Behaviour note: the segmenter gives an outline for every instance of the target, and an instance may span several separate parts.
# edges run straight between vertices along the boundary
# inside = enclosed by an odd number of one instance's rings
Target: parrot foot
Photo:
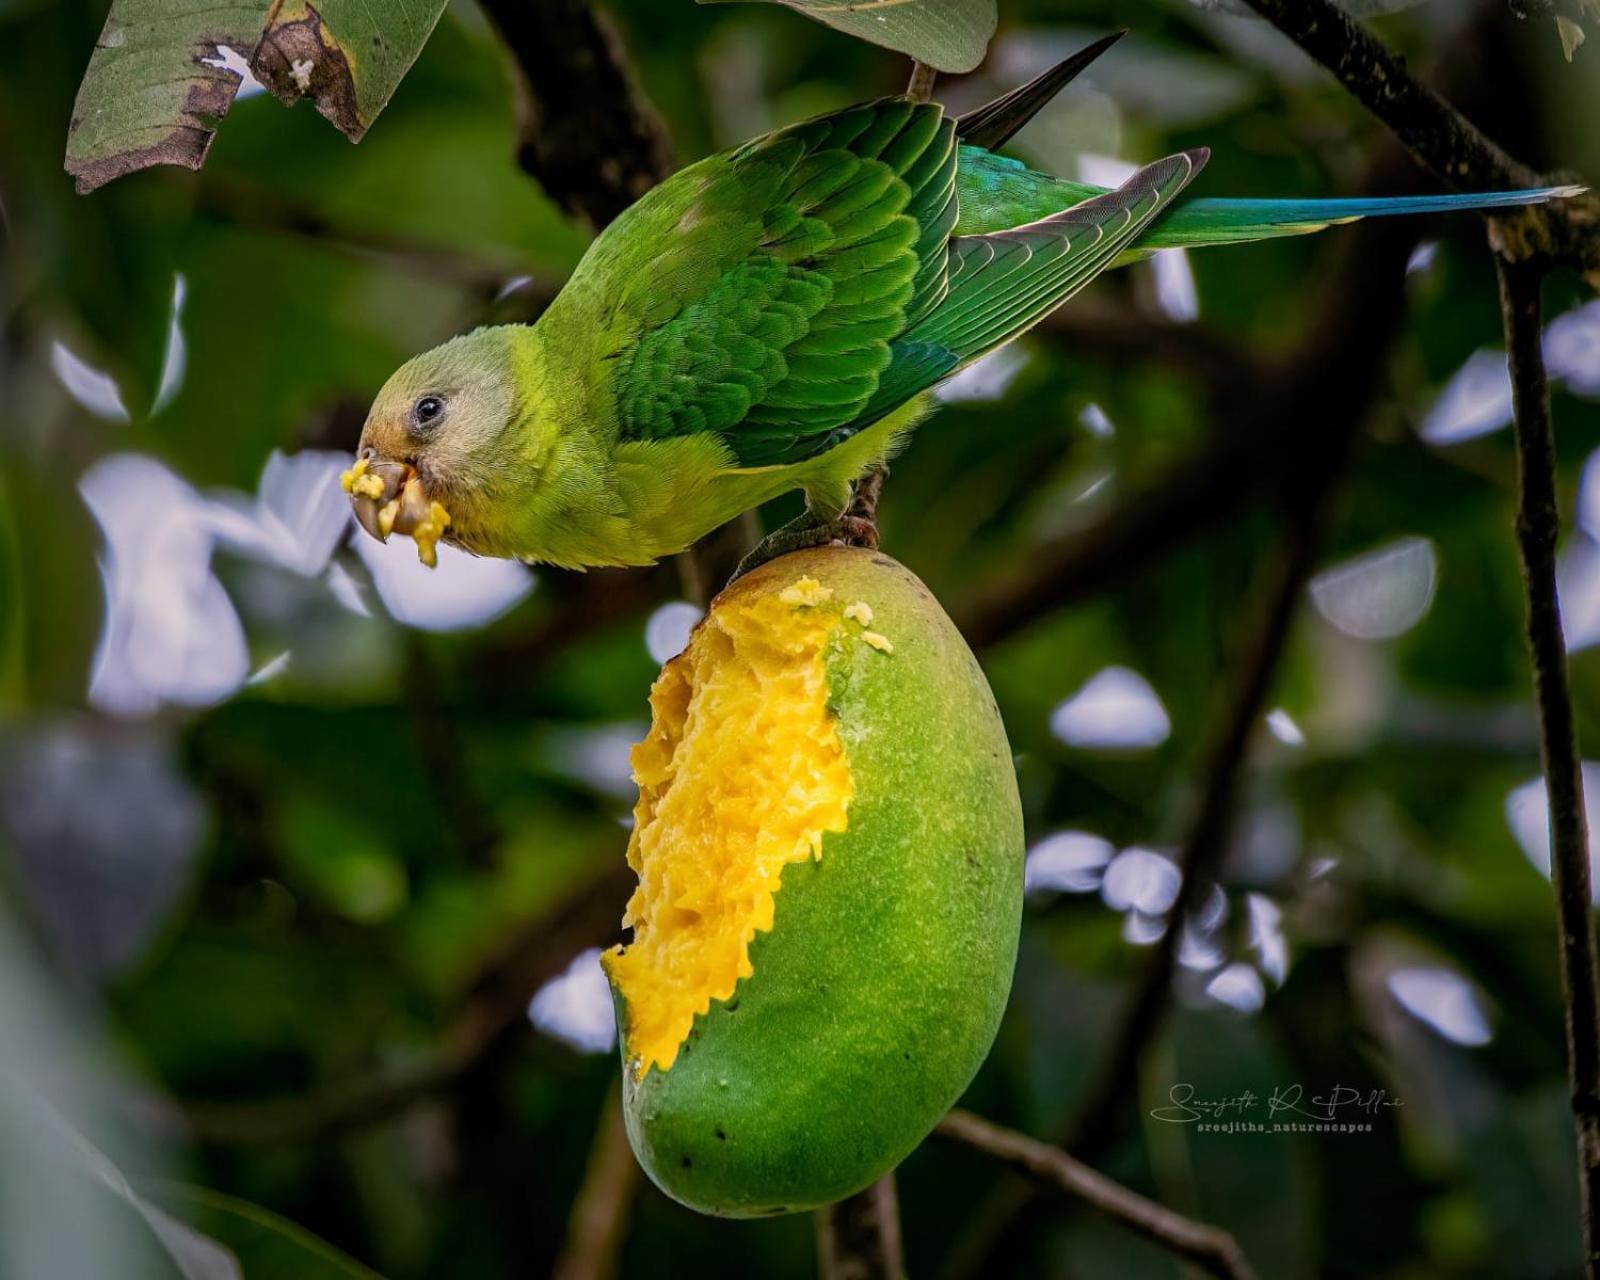
[[[729,581],[735,581],[754,569],[784,554],[824,546],[853,546],[874,549],[878,546],[878,532],[874,520],[846,513],[834,519],[820,521],[808,514],[776,530],[765,538],[741,560]]]

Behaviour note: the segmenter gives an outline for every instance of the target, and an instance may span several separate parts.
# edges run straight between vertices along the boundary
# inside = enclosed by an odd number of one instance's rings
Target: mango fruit
[[[624,919],[633,939],[603,957],[618,1009],[628,1136],[644,1170],[669,1196],[700,1212],[739,1217],[795,1212],[844,1198],[868,1185],[910,1154],[967,1086],[990,1049],[1010,990],[1020,924],[1024,853],[1021,812],[1011,754],[998,711],[978,663],[936,600],[910,571],[877,551],[832,547],[786,554],[739,579],[717,597],[683,653],[667,663],[651,691],[652,729],[631,755],[639,795],[627,858],[640,879]]]

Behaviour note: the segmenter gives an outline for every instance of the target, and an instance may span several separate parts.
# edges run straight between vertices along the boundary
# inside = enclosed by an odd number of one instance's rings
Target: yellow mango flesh
[[[670,1069],[697,1016],[733,994],[737,981],[752,976],[748,947],[756,932],[773,928],[775,897],[785,865],[820,855],[824,833],[845,831],[854,787],[828,703],[824,646],[840,618],[809,603],[805,579],[782,596],[769,596],[718,610],[696,631],[687,651],[667,664],[651,693],[652,729],[630,757],[639,790],[627,860],[640,878],[622,923],[634,931],[633,943],[604,957],[607,974],[630,1008],[629,1070]]]
[[[641,882],[627,910],[633,939],[604,958],[618,1004],[629,1140],[647,1173],[669,1196],[704,1212],[744,1217],[797,1211],[849,1196],[894,1166],[924,1138],[969,1083],[990,1048],[1008,996],[1020,922],[1023,858],[1021,814],[1010,750],[983,673],[938,603],[903,565],[864,549],[826,548],[779,557],[719,595],[682,656],[667,664],[652,693],[653,728],[633,754],[640,795],[628,856]]]

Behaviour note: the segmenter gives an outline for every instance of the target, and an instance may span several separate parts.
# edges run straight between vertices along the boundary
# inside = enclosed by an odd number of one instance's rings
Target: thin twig
[[[1600,1012],[1594,943],[1585,798],[1556,584],[1556,550],[1559,528],[1550,397],[1542,350],[1541,291],[1543,268],[1535,263],[1511,262],[1496,254],[1501,306],[1513,384],[1520,497],[1515,529],[1527,595],[1526,630],[1540,730],[1542,763],[1548,798],[1552,873],[1560,931],[1560,968],[1564,1001],[1571,1105],[1577,1134],[1581,1216],[1588,1276],[1600,1275]]]
[[[611,1280],[617,1274],[618,1260],[639,1182],[639,1166],[628,1144],[620,1085],[613,1087],[602,1109],[584,1176],[570,1215],[567,1240],[552,1274],[552,1280]]]
[[[407,633],[404,649],[402,702],[410,724],[418,763],[430,793],[445,822],[450,839],[463,863],[486,869],[503,835],[489,805],[484,802],[465,751],[461,730],[441,689],[441,675],[430,651],[417,633]]]
[[[905,95],[917,101],[927,101],[931,98],[937,75],[937,69],[922,62],[914,60],[912,69]]]
[[[1221,1280],[1253,1280],[1254,1273],[1233,1235],[1221,1229],[1183,1216],[1109,1178],[1056,1147],[993,1124],[969,1112],[954,1109],[940,1123],[936,1131],[940,1136],[963,1144],[1001,1162],[1039,1184],[1083,1202],[1137,1234]]]
[[[891,1172],[857,1195],[817,1211],[818,1265],[822,1280],[897,1280],[904,1273],[894,1176]],[[844,515],[852,545],[874,548],[878,545],[877,507],[888,472],[888,465],[880,460],[856,481],[851,500]],[[914,60],[906,94],[916,101],[929,101],[935,83],[936,69]]]
[[[1460,191],[1538,186],[1541,175],[1511,157],[1438,92],[1413,76],[1402,61],[1345,9],[1327,0],[1246,0],[1253,7],[1338,78],[1345,88],[1396,135],[1414,157],[1442,182]]]
[[[144,1117],[169,1128],[178,1127],[200,1141],[233,1144],[275,1143],[316,1140],[388,1120],[419,1102],[447,1090],[492,1053],[505,1036],[526,1026],[526,1007],[532,995],[585,948],[615,937],[624,903],[635,882],[631,870],[608,858],[605,870],[567,895],[527,925],[520,937],[487,967],[483,978],[437,1046],[409,1067],[385,1069],[339,1081],[309,1095],[255,1102],[180,1102],[175,1116],[152,1106]]]
[[[1590,195],[1491,219],[1490,239],[1495,248],[1503,319],[1512,372],[1520,484],[1517,536],[1527,592],[1527,632],[1541,732],[1541,750],[1550,814],[1552,877],[1558,903],[1570,1090],[1579,1154],[1580,1206],[1588,1276],[1600,1276],[1600,998],[1597,988],[1583,789],[1555,580],[1555,550],[1560,527],[1555,495],[1553,434],[1542,348],[1540,289],[1549,261],[1563,261],[1578,268],[1600,289],[1600,200]],[[1440,179],[1457,188],[1537,185],[1538,175],[1496,146],[1444,98],[1418,82],[1385,46],[1330,0],[1249,0],[1250,4],[1323,64]]]
[[[1404,144],[1414,158],[1445,184],[1461,192],[1542,186],[1542,175],[1505,152],[1442,95],[1413,76],[1403,61],[1333,0],[1248,0],[1249,4],[1338,78],[1344,87]],[[1501,251],[1515,259],[1542,254],[1562,260],[1587,273],[1592,283],[1600,289],[1600,199],[1591,194],[1498,216],[1492,221]]]
[[[888,1173],[857,1195],[816,1211],[818,1264],[820,1280],[903,1280],[904,1266],[894,1174]]]
[[[1166,1016],[1184,923],[1218,876],[1235,823],[1248,748],[1276,678],[1296,614],[1320,547],[1328,495],[1343,459],[1323,459],[1325,465],[1313,469],[1319,483],[1303,486],[1301,505],[1291,513],[1278,556],[1270,566],[1261,606],[1228,669],[1234,677],[1227,687],[1200,782],[1200,800],[1179,860],[1182,879],[1164,932],[1152,952],[1082,1111],[1077,1131],[1067,1145],[1078,1153],[1102,1151],[1122,1124],[1128,1099],[1136,1092],[1140,1061]]]
[[[1206,443],[1130,493],[1096,522],[1034,548],[1016,568],[1000,574],[954,610],[958,624],[975,650],[993,647],[1058,609],[1118,583],[1262,499],[1283,494],[1330,442],[1337,445],[1370,408],[1405,315],[1405,268],[1421,230],[1408,219],[1360,224],[1337,245],[1316,310],[1317,321],[1299,345],[1272,364],[1243,357],[1210,385],[1214,424]],[[1361,190],[1392,189],[1406,177],[1403,158],[1394,148],[1372,162]]]
[[[888,464],[880,461],[874,464],[855,483],[851,501],[845,511],[845,524],[850,531],[849,540],[852,545],[875,549],[879,544],[879,535],[876,521],[878,504],[889,472]]]
[[[1234,513],[1247,501],[1276,496],[1295,533],[1276,563],[1251,635],[1244,642],[1213,733],[1202,787],[1182,858],[1189,893],[1202,891],[1231,830],[1243,751],[1282,652],[1290,620],[1318,541],[1322,488],[1335,480],[1383,384],[1382,374],[1405,320],[1405,270],[1420,230],[1402,220],[1368,222],[1353,229],[1334,255],[1312,329],[1288,358],[1263,369],[1248,401],[1217,417],[1214,463],[1194,472],[1186,490],[1181,466],[1166,476],[1152,523],[1142,524],[1138,508],[1118,507],[1114,538],[1094,529],[1080,548],[1069,539],[1031,556],[1029,568],[957,617],[976,647],[995,644],[1084,591],[1124,579],[1155,555],[1175,549],[1216,518],[1210,503]],[[1128,1121],[1138,1062],[1164,1017],[1182,914],[1175,906],[1168,931],[1138,983],[1101,1070],[1075,1125],[1061,1135],[1079,1158],[1094,1161]],[[1018,1224],[1038,1203],[1029,1188],[1002,1186],[973,1217],[973,1224],[945,1270],[948,1276],[965,1277],[1001,1270],[992,1256],[1023,1237]],[[1394,149],[1374,161],[1363,189],[1382,189],[1404,158]],[[1092,549],[1117,545],[1125,558],[1109,566],[1095,562]]]

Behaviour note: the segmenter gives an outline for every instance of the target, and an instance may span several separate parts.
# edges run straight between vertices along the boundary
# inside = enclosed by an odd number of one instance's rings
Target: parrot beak
[[[341,486],[350,496],[355,517],[364,530],[380,541],[385,541],[392,530],[399,510],[398,501],[415,474],[409,465],[379,458],[370,450],[363,450],[354,466],[341,476]]]
[[[350,495],[356,520],[370,536],[385,542],[391,533],[410,534],[427,519],[430,505],[416,472],[409,464],[391,461],[364,453],[353,467],[341,477],[342,486]]]
[[[436,545],[451,522],[449,514],[441,504],[429,498],[415,469],[409,464],[381,458],[370,448],[363,448],[354,466],[341,475],[341,486],[350,496],[355,517],[363,529],[380,542],[386,542],[391,533],[413,536],[417,544],[419,559],[431,568],[436,562]]]

